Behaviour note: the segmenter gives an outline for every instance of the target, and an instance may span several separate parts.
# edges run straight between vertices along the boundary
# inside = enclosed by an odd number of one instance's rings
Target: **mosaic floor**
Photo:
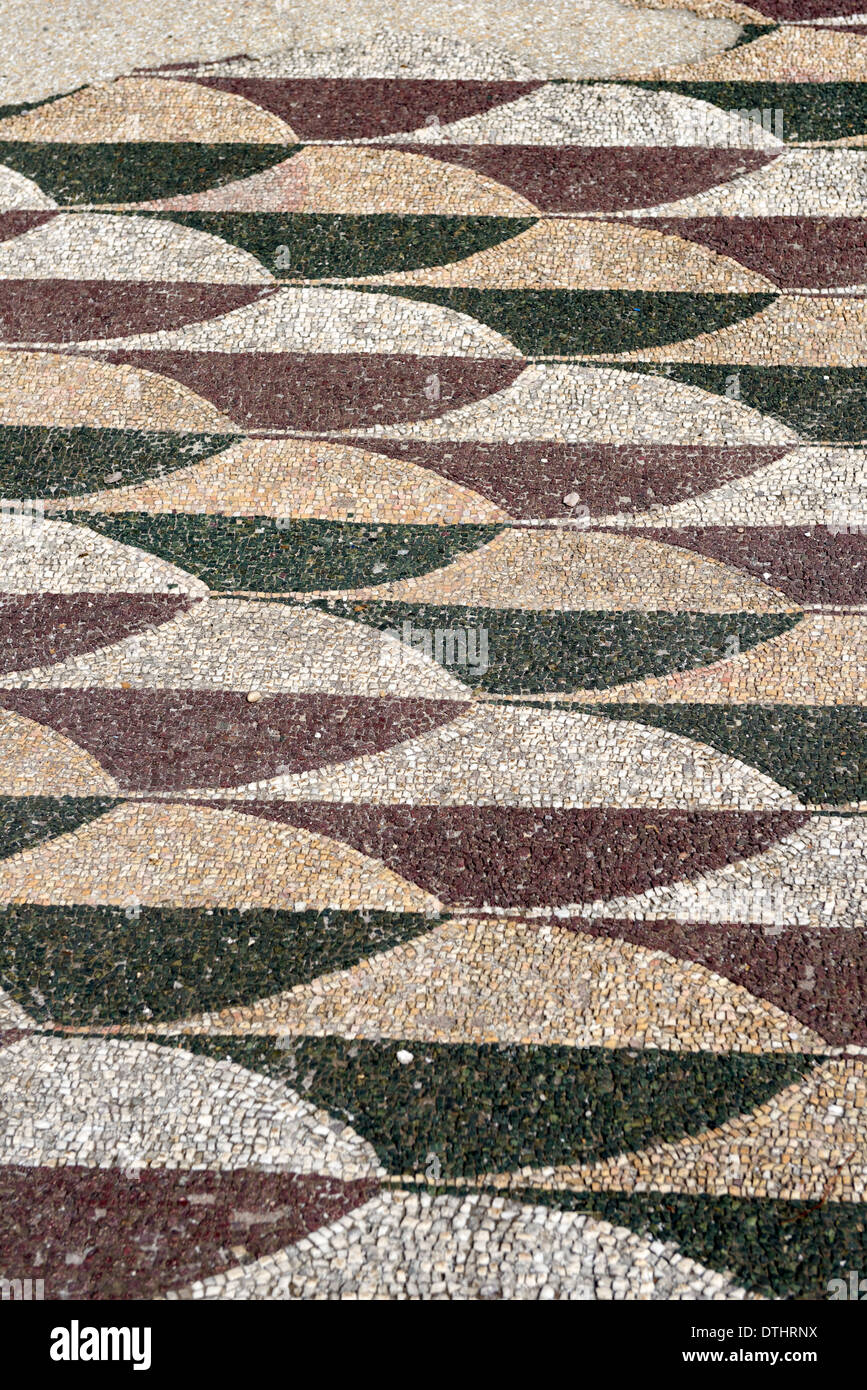
[[[16,56],[0,83],[0,664],[0,1277],[44,1280],[45,1298],[827,1299],[830,1280],[867,1270],[867,26],[863,0],[670,0],[554,6],[496,5],[362,5],[351,22],[327,5],[307,20],[278,5],[258,39],[205,4],[203,38],[117,39],[127,75],[73,29],[45,65]]]

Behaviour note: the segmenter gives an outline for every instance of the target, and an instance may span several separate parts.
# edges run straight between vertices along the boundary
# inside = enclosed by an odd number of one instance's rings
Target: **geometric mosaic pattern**
[[[867,1208],[867,19],[858,0],[757,0],[756,6],[624,7],[622,58],[595,72],[421,31],[154,67],[0,110],[0,824],[0,1277],[44,1277],[47,1298],[826,1298],[829,1279],[865,1267]]]

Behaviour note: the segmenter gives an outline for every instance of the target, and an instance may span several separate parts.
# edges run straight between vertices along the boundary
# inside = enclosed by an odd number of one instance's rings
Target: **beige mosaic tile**
[[[618,223],[565,218],[545,218],[512,239],[453,264],[395,274],[368,277],[370,283],[468,287],[490,289],[628,289],[646,292],[679,292],[684,283],[700,285],[703,293],[748,293],[773,289],[771,281],[731,260],[679,238]]]
[[[358,965],[248,1007],[204,1016],[177,1025],[182,1030],[258,1031],[368,1038],[393,1037],[420,1042],[661,1048],[669,1050],[824,1052],[824,1040],[780,1010],[697,965],[674,961],[662,951],[651,952],[627,943],[587,937],[548,925],[532,926],[482,920],[449,921],[422,937]]]
[[[257,258],[209,233],[167,222],[136,215],[80,213],[58,215],[44,225],[0,243],[0,279],[90,279],[225,284],[271,284],[274,278]]]
[[[192,84],[156,78],[131,77],[89,86],[57,101],[0,121],[0,140],[90,143],[122,139],[171,142],[184,141],[291,143],[297,139],[290,126],[273,115],[239,97]]]
[[[625,722],[609,722],[578,713],[530,709],[519,705],[475,704],[449,723],[388,750],[308,772],[289,774],[214,796],[267,798],[368,804],[548,806],[555,807],[638,806],[678,808],[757,809],[798,805],[796,797],[756,770],[685,738]]]
[[[108,489],[69,503],[69,509],[104,513],[138,511],[156,514],[172,512],[300,518],[326,518],[364,522],[416,524],[483,524],[509,520],[507,513],[476,491],[449,482],[436,473],[416,465],[338,443],[297,439],[246,439],[212,459],[175,472],[160,479],[124,488]]]
[[[243,599],[219,599],[197,605],[156,629],[135,634],[102,650],[71,657],[64,662],[3,678],[10,689],[36,685],[54,689],[95,687],[242,690],[255,694],[320,692],[334,694],[469,698],[465,687],[422,651],[405,651],[397,639],[315,609]]]
[[[2,753],[0,764],[0,795],[9,797],[34,796],[86,796],[111,795],[117,791],[117,784],[90,754],[56,731],[4,708],[0,713],[0,746]]]
[[[682,550],[645,539],[569,529],[512,529],[501,532],[493,541],[458,558],[447,567],[424,576],[354,591],[351,596],[359,599],[376,597],[412,602],[518,608],[530,610],[562,609],[675,610],[689,606],[690,610],[713,612],[765,612],[794,610],[794,606],[772,588],[733,569]]]
[[[437,913],[438,901],[371,859],[333,840],[299,829],[282,827],[241,813],[198,806],[140,802],[121,805],[81,829],[40,844],[0,862],[0,903],[16,902],[215,906],[258,906],[302,911],[307,908],[374,909]]]
[[[584,692],[575,698],[582,701],[650,701],[662,703],[762,704],[833,706],[842,703],[860,705],[867,703],[867,618],[860,614],[808,613],[794,629],[710,667],[620,685],[602,693]]]
[[[682,383],[608,368],[579,366],[569,363],[540,363],[529,366],[513,384],[483,401],[445,412],[434,420],[352,432],[375,437],[464,440],[548,439],[565,442],[602,442],[760,444],[799,442],[795,431],[734,399],[723,399]]]
[[[139,369],[47,352],[0,352],[0,424],[16,426],[42,424],[63,428],[86,426],[94,428],[186,430],[232,430],[236,427],[205,400],[167,377]]]

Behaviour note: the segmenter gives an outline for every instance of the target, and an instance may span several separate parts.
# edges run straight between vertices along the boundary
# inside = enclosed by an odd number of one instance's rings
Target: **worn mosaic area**
[[[324,7],[307,36],[252,56],[214,35],[203,53],[76,85],[64,51],[53,94],[0,107],[0,819],[0,1278],[44,1280],[46,1298],[826,1299],[830,1280],[867,1269],[867,23],[862,0],[657,0],[652,6],[590,0],[561,25],[501,5],[503,34],[433,4],[427,28],[367,3],[353,36]]]

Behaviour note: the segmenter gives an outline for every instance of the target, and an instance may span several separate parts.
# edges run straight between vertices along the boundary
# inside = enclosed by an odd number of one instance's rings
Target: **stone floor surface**
[[[463,0],[172,4],[6,3],[0,22],[0,1280],[43,1280],[46,1299],[821,1299],[867,1261],[867,20],[863,0]]]

